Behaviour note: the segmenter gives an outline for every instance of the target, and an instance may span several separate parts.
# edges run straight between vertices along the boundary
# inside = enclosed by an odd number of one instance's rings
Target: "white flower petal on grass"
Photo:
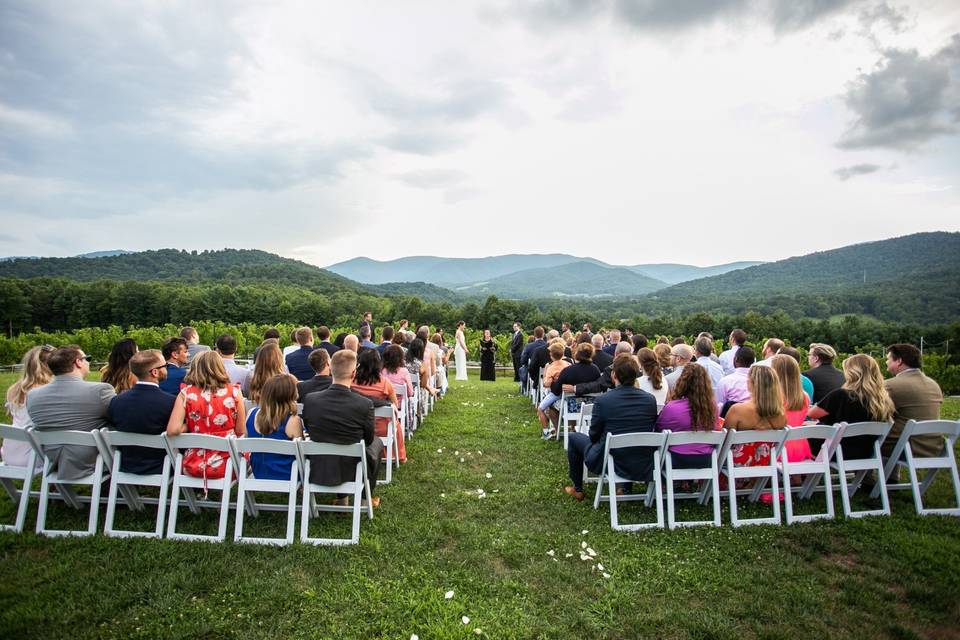
[[[440,496],[441,498],[445,498],[446,496],[446,494],[445,493],[441,493]]]
[[[582,549],[586,549],[588,546],[587,542],[586,541],[582,541],[580,546],[581,546]]]
[[[604,578],[609,579],[611,576],[612,575],[608,573],[604,573],[602,574]]]
[[[555,556],[555,551],[552,549],[551,549],[546,552],[547,555],[552,557]]]
[[[445,596],[444,596],[446,600],[449,600],[453,598],[455,594],[454,590],[450,590],[445,593]]]
[[[581,531],[582,536],[583,535],[587,535],[589,532],[590,531],[585,529]]]
[[[456,449],[454,455],[458,455],[457,456],[459,455],[459,451],[457,450]]]
[[[485,474],[485,476],[487,479],[491,479],[493,477],[491,473],[490,474],[489,472]]]
[[[482,451],[478,450],[477,454],[480,455],[482,455]]]
[[[495,493],[499,493],[499,489],[495,489],[491,492]]]
[[[566,553],[564,557],[566,558],[570,558],[574,555],[571,553]]]
[[[419,636],[416,634],[411,634],[410,639],[411,640],[419,640]]]
[[[463,625],[469,624],[470,620],[470,618],[466,616],[462,616],[461,620]]]
[[[465,462],[464,458],[460,457],[462,458],[459,459],[460,463],[464,463]]]
[[[597,566],[598,570],[603,571],[605,570],[604,565],[599,563],[595,566]]]
[[[581,553],[580,555],[580,559],[583,561],[592,561],[593,559],[589,556],[585,554]]]
[[[437,449],[437,453],[442,453],[442,449]]]
[[[596,551],[591,548],[588,547],[586,550],[587,554],[593,557],[597,555]]]
[[[481,628],[475,628],[474,631],[475,635],[482,635],[483,632]]]

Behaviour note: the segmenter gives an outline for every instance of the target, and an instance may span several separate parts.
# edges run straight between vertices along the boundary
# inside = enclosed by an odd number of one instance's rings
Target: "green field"
[[[470,638],[634,638],[955,637],[960,626],[960,519],[915,516],[908,494],[893,496],[894,517],[797,525],[618,533],[610,529],[607,509],[573,501],[561,491],[566,481],[566,458],[561,446],[540,441],[533,410],[508,379],[486,384],[473,380],[455,385],[408,446],[410,462],[400,469],[392,485],[377,490],[384,500],[373,521],[362,521],[360,545],[344,548],[294,546],[284,549],[241,545],[110,539],[44,539],[31,534],[0,534],[0,629],[4,638],[287,638]],[[280,514],[268,514],[250,527],[277,536],[284,528]],[[316,526],[346,534],[349,520],[334,514],[322,514]],[[52,524],[79,523],[83,518],[56,504]],[[183,525],[212,529],[213,515],[196,518],[181,510]],[[604,572],[578,557],[584,541],[596,551]],[[150,517],[125,515],[121,525],[149,526]],[[939,479],[930,501],[945,503],[947,489]],[[960,401],[948,401],[944,417],[960,418]],[[0,518],[13,516],[9,501],[1,501]],[[626,518],[650,515],[640,507],[630,507]]]

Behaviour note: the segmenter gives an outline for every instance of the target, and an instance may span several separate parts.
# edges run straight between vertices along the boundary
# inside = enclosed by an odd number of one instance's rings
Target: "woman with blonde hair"
[[[724,426],[729,429],[744,430],[764,430],[783,429],[787,424],[782,391],[777,375],[770,366],[754,366],[749,370],[748,383],[751,399],[745,402],[732,405],[726,414]],[[761,466],[769,463],[772,450],[768,443],[759,442],[736,446],[733,451],[735,464],[746,466]]]
[[[101,382],[107,383],[114,387],[115,391],[119,393],[131,389],[137,380],[130,370],[129,361],[139,350],[135,341],[130,338],[125,338],[115,343],[109,355],[107,364],[101,368]]]
[[[169,437],[187,432],[225,437],[232,433],[240,437],[244,435],[245,409],[239,384],[231,384],[219,354],[214,351],[204,351],[196,355],[184,380],[185,385],[179,393],[165,431]],[[191,476],[213,479],[223,478],[229,459],[229,454],[203,449],[188,449],[183,458],[183,470]]]
[[[548,345],[548,352],[551,362],[544,368],[543,383],[545,389],[549,389],[555,380],[563,370],[572,365],[564,359],[565,346],[563,340],[557,339]],[[546,412],[551,408],[561,399],[561,395],[554,394],[552,391],[548,391],[538,407],[538,416],[541,426],[542,437],[547,440],[556,434],[553,422]]]
[[[22,360],[23,369],[20,378],[7,390],[5,406],[11,417],[14,427],[24,429],[33,425],[27,412],[26,401],[28,392],[35,388],[45,385],[53,379],[53,375],[45,361],[54,350],[51,345],[35,346],[27,351]],[[7,465],[26,466],[31,449],[30,443],[12,440],[4,440],[0,449],[0,457]],[[36,469],[42,468],[42,459],[36,459]]]
[[[653,395],[657,399],[658,411],[663,409],[667,401],[669,389],[664,377],[661,364],[654,350],[643,346],[636,354],[643,374],[639,379],[639,388]]]
[[[253,408],[246,420],[246,437],[251,438],[264,438],[285,441],[290,441],[303,435],[302,421],[297,414],[297,378],[289,374],[279,374],[267,380],[261,389],[259,406]],[[254,478],[263,479],[289,480],[294,456],[269,453],[251,453],[250,463]]]
[[[259,401],[259,397],[262,389],[267,380],[285,372],[282,352],[278,344],[272,343],[265,343],[261,348],[252,373],[248,379],[248,398],[256,405]]]
[[[662,373],[665,377],[674,371],[671,346],[664,342],[658,342],[653,348],[660,365]]]
[[[800,370],[796,359],[787,354],[777,354],[771,358],[771,365],[779,380],[784,399],[784,408],[788,426],[796,427],[804,424],[810,405],[810,399],[803,389]],[[792,440],[785,444],[788,460],[792,462],[799,462],[813,458],[808,440]]]
[[[830,392],[819,401],[809,412],[809,416],[823,424],[833,425],[842,422],[850,423],[875,421],[884,422],[892,418],[894,411],[894,405],[883,383],[883,378],[878,363],[871,357],[864,354],[856,354],[843,361],[842,367],[845,381],[841,388]],[[874,436],[860,436],[842,440],[842,450],[844,459],[859,459],[871,457],[873,453]]]

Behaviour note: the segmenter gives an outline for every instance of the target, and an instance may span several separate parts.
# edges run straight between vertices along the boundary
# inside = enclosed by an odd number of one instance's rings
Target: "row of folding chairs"
[[[782,491],[786,524],[835,518],[833,490],[839,491],[844,516],[850,518],[891,514],[888,490],[912,490],[917,514],[960,515],[960,481],[954,449],[960,432],[960,420],[908,421],[891,456],[885,459],[881,454],[881,446],[892,426],[891,422],[840,423],[836,425],[814,425],[766,431],[719,431],[639,433],[606,436],[601,476],[591,479],[598,484],[594,502],[595,509],[603,502],[609,502],[611,525],[616,530],[633,530],[664,526],[664,484],[666,488],[666,526],[721,525],[720,494],[725,493],[729,501],[730,522],[734,527],[749,524],[781,524],[780,497]],[[612,452],[636,447],[652,449],[652,472],[644,492],[617,496],[617,484],[637,481],[619,476],[613,463]],[[670,447],[690,444],[709,445],[712,449],[710,466],[700,469],[676,469]],[[949,472],[956,506],[945,508],[928,508],[923,506],[923,496],[940,470]],[[647,507],[656,506],[656,522],[621,524],[618,514],[618,502],[642,500]],[[733,452],[738,445],[768,443],[771,451],[769,464],[761,466],[736,466]],[[713,519],[698,521],[679,521],[676,515],[676,501],[686,498],[713,505]],[[785,454],[787,442],[807,439],[824,440],[815,460],[790,462]],[[738,513],[738,497],[745,496],[754,504],[766,490],[772,494],[772,516],[743,518]],[[917,436],[939,434],[945,439],[939,456],[919,458],[912,454],[910,439]],[[844,459],[842,440],[862,436],[873,438],[872,456],[862,459]],[[870,496],[880,499],[879,509],[853,509],[852,500],[869,473],[877,480]],[[825,509],[821,512],[803,515],[794,513],[794,499],[809,500],[817,491],[823,494]],[[677,494],[674,483],[679,481],[700,482],[698,491]],[[887,484],[887,480],[902,468],[906,468],[910,482]],[[727,478],[727,489],[720,491],[720,475]],[[752,487],[738,489],[739,481],[752,481]],[[926,472],[923,481],[917,480],[920,469]]]
[[[0,438],[31,443],[31,451],[26,466],[0,465],[0,481],[18,506],[14,524],[2,526],[3,530],[22,531],[25,524],[29,500],[37,494],[30,492],[38,459],[42,464],[36,532],[48,536],[96,534],[103,483],[109,481],[104,534],[114,537],[144,537],[192,540],[222,541],[226,539],[230,509],[235,508],[234,541],[283,545],[293,543],[296,512],[300,511],[300,542],[312,544],[340,545],[358,543],[362,500],[366,498],[368,519],[373,517],[364,443],[338,445],[299,439],[288,441],[257,438],[220,437],[200,434],[184,434],[176,436],[132,434],[105,429],[89,432],[24,430],[0,424]],[[45,451],[60,446],[94,447],[97,452],[94,470],[84,477],[69,480],[60,478],[53,460]],[[353,480],[332,486],[309,483],[311,466],[318,463],[314,456],[336,456],[356,458],[356,473]],[[230,456],[223,479],[199,479],[183,472],[183,454],[194,447]],[[279,480],[257,479],[250,472],[246,456],[253,453],[265,453],[291,456],[294,460],[289,479]],[[349,538],[310,537],[308,521],[320,511],[338,511],[352,513],[351,534]],[[165,453],[160,474],[140,475],[121,471],[123,448],[130,446],[161,450]],[[257,516],[261,510],[288,512],[284,538],[248,537],[243,534],[244,516]],[[83,530],[58,530],[47,527],[48,504],[54,497],[79,510],[88,505],[88,527]],[[200,514],[203,507],[219,509],[217,535],[203,535],[178,532],[177,527],[181,497],[193,514]],[[144,511],[148,504],[157,505],[155,528],[151,531],[120,530],[114,526],[118,500],[134,511]],[[317,494],[347,494],[353,502],[350,506],[317,503]],[[287,504],[258,504],[254,498],[256,492],[287,494]],[[209,489],[222,492],[219,502],[199,497],[198,491]],[[143,497],[136,489],[150,486],[159,490],[158,498]],[[75,487],[90,487],[90,497],[77,495]],[[231,498],[234,487],[237,491],[236,502]]]

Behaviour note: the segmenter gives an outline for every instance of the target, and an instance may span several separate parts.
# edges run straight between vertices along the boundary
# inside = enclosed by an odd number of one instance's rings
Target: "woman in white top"
[[[27,393],[31,390],[49,383],[54,376],[46,364],[46,359],[55,349],[49,345],[32,347],[22,358],[23,369],[21,378],[8,389],[6,396],[6,407],[12,418],[14,427],[24,429],[32,425],[26,406]],[[0,456],[5,464],[17,466],[26,466],[31,449],[30,443],[12,440],[5,440],[0,448]],[[42,459],[38,458],[36,462],[36,469],[42,468]]]
[[[643,348],[638,351],[636,355],[639,361],[643,374],[638,381],[638,385],[640,389],[653,395],[656,399],[658,410],[658,414],[666,403],[669,389],[663,375],[659,360],[656,354],[652,349],[647,348]]]
[[[456,342],[455,348],[456,380],[468,380],[466,364],[467,350],[465,340],[464,331],[465,323],[461,321],[457,323],[457,328],[455,336]]]

